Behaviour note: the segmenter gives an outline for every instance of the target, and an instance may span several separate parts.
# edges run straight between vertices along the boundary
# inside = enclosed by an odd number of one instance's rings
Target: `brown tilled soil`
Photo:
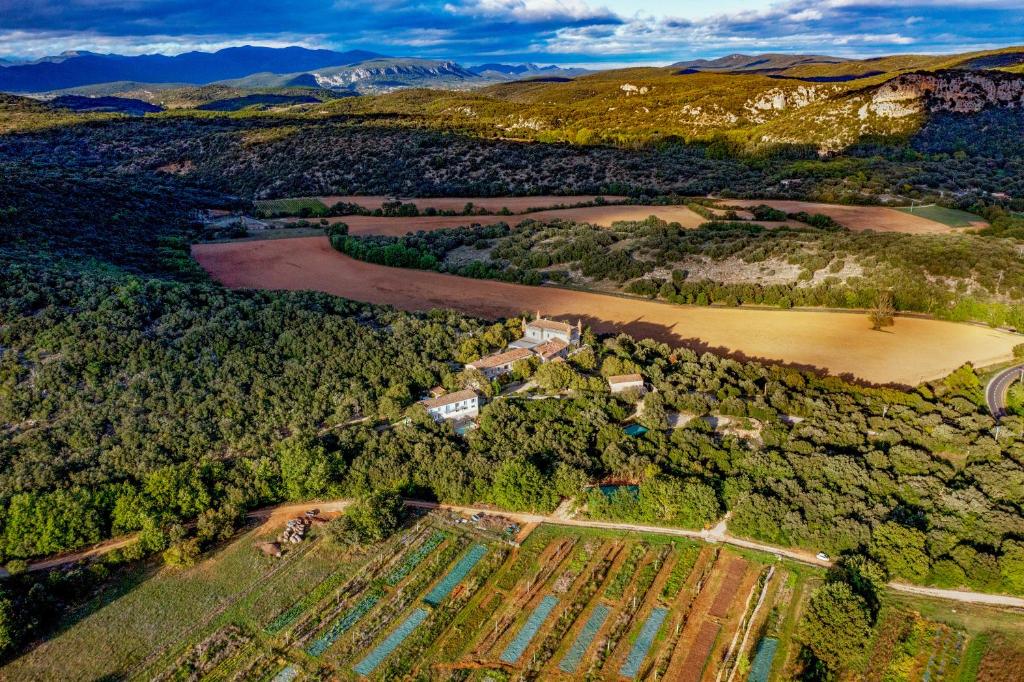
[[[382,196],[331,195],[318,197],[328,207],[340,202],[355,204],[370,210],[381,208],[383,203],[398,200],[416,205],[421,211],[428,208],[446,211],[463,211],[467,203],[472,203],[475,208],[496,212],[506,208],[513,213],[522,213],[531,209],[555,206],[569,206],[575,204],[593,202],[598,195],[582,195],[560,196],[550,195],[519,197],[456,197],[434,198],[414,198]],[[623,202],[627,197],[612,195],[602,195],[607,202]]]
[[[857,231],[870,230],[881,232],[899,232],[913,234],[934,234],[955,232],[953,228],[920,216],[909,214],[889,208],[877,206],[854,206],[783,200],[751,200],[729,199],[721,201],[723,205],[749,207],[763,204],[789,213],[805,211],[810,214],[820,214],[829,216],[848,229]]]
[[[350,233],[356,235],[373,235],[400,236],[411,232],[435,230],[476,225],[489,225],[505,222],[514,226],[526,220],[548,221],[559,219],[590,223],[602,227],[611,227],[615,221],[641,221],[653,215],[668,222],[678,222],[685,228],[695,228],[708,221],[684,206],[625,205],[621,206],[602,206],[548,210],[513,216],[487,215],[465,216],[424,216],[406,217],[344,216],[327,218],[329,223],[343,222],[349,226]],[[279,219],[273,222],[281,224],[294,219]],[[768,226],[776,226],[784,223],[759,223]]]
[[[678,677],[674,678],[681,682],[698,682],[701,678],[709,656],[715,644],[721,625],[714,621],[706,620],[701,624],[700,629],[688,650],[685,658],[678,672]]]
[[[717,618],[725,618],[741,584],[747,569],[747,562],[738,558],[732,558],[721,585],[709,610],[710,615]]]
[[[534,287],[487,280],[473,280],[432,272],[391,268],[357,261],[335,251],[324,236],[194,245],[192,253],[213,277],[228,287],[322,291],[360,301],[392,305],[403,310],[422,311],[434,308],[453,308],[472,315],[491,319],[540,310],[544,315],[582,321],[601,333],[623,332],[701,351],[712,350],[740,357],[778,361],[854,377],[871,382],[913,385],[945,375],[967,361],[984,366],[1009,359],[1020,337],[984,327],[913,318],[898,318],[894,327],[884,331],[872,331],[865,314],[812,311],[784,311],[668,305],[651,301],[547,287]]]

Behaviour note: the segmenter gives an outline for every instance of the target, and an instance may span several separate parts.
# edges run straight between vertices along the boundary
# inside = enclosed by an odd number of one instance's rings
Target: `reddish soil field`
[[[540,310],[543,314],[573,321],[580,319],[600,333],[623,332],[701,351],[711,350],[742,358],[772,360],[866,380],[870,382],[912,385],[943,376],[967,361],[984,366],[1009,359],[1018,336],[983,327],[915,318],[898,318],[893,328],[873,332],[865,314],[816,311],[786,311],[666,305],[658,302],[549,287],[534,287],[487,280],[473,280],[432,272],[391,268],[353,260],[332,249],[325,236],[194,245],[192,253],[213,277],[228,287],[322,291],[360,301],[392,305],[402,310],[421,311],[436,308],[453,308],[469,314],[492,319]]]
[[[751,200],[729,199],[720,202],[724,205],[749,207],[763,204],[789,213],[804,211],[811,214],[821,214],[829,216],[848,229],[857,231],[870,230],[881,232],[899,232],[913,234],[934,234],[955,232],[953,228],[920,216],[909,214],[889,208],[877,206],[852,206],[784,200]]]
[[[330,223],[345,222],[353,235],[373,235],[400,236],[411,232],[435,230],[474,225],[488,225],[504,222],[515,225],[527,220],[545,221],[559,219],[590,223],[602,227],[610,227],[616,221],[638,221],[654,215],[669,222],[677,222],[686,228],[695,228],[707,221],[686,207],[678,206],[621,205],[545,210],[517,216],[486,215],[482,216],[426,216],[404,217],[350,216],[332,217],[327,219]],[[294,219],[279,219],[271,222],[284,223]],[[761,223],[770,226],[778,223]]]
[[[709,610],[710,615],[717,618],[725,618],[743,580],[747,567],[747,563],[741,559],[733,559],[730,564]]]
[[[678,675],[679,682],[698,682],[701,678],[708,658],[714,645],[721,627],[718,623],[711,621],[704,621],[693,643],[688,652]]]
[[[381,208],[383,203],[398,199],[405,203],[415,204],[420,210],[429,208],[462,212],[467,203],[472,203],[476,208],[497,212],[504,208],[514,213],[522,213],[531,209],[591,202],[599,195],[579,195],[565,196],[545,195],[522,197],[466,197],[420,198],[391,197],[379,195],[374,196],[333,195],[317,197],[328,206],[341,202],[355,204],[371,210]],[[623,202],[627,197],[612,195],[602,195],[607,202]]]

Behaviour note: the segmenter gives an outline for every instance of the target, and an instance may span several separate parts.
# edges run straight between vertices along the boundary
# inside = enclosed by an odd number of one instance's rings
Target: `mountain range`
[[[188,85],[222,84],[234,87],[310,87],[359,91],[382,91],[420,85],[452,87],[476,85],[534,77],[570,78],[587,72],[581,69],[565,69],[555,66],[542,67],[532,64],[485,64],[478,67],[464,67],[452,61],[391,57],[363,50],[337,51],[297,47],[277,48],[242,46],[211,52],[190,52],[174,56],[156,55],[128,56],[87,52],[68,52],[27,63],[0,62],[0,91],[12,93],[51,93],[107,84],[130,82],[137,86],[169,84]],[[117,91],[111,88],[93,88],[94,94],[109,95]]]

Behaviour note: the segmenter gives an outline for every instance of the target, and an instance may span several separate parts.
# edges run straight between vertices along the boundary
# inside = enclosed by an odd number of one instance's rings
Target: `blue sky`
[[[369,49],[383,54],[451,58],[469,64],[487,61],[521,61],[589,65],[660,64],[689,58],[772,51],[864,56],[906,52],[924,53],[955,52],[1024,43],[1024,11],[1021,0],[785,0],[703,0],[331,0],[0,0],[0,55],[33,58],[75,49],[132,54],[212,50],[239,44]]]

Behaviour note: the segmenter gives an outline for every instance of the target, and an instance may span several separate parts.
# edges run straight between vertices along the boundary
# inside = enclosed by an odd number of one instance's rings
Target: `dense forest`
[[[456,228],[396,237],[353,237],[334,226],[331,237],[334,247],[358,259],[392,266],[439,270],[470,277],[493,278],[529,284],[551,283],[624,292],[681,304],[763,305],[778,307],[820,306],[843,308],[871,308],[880,291],[891,291],[897,309],[926,313],[951,320],[972,320],[1024,329],[1024,274],[1016,232],[1024,228],[1024,219],[1001,215],[981,235],[919,235],[849,231],[823,217],[800,217],[822,225],[764,228],[755,221],[716,221],[692,230],[654,218],[639,222],[620,222],[609,228],[562,221],[546,222],[530,221],[512,229],[505,224],[483,228]],[[766,219],[786,220],[784,213]]]
[[[796,198],[849,203],[870,203],[894,196],[941,202],[963,208],[993,202],[990,192],[1024,197],[1024,156],[1010,148],[977,147],[993,137],[991,129],[981,134],[957,118],[937,127],[924,147],[864,141],[840,155],[821,158],[813,148],[782,146],[746,154],[722,141],[687,141],[670,137],[652,145],[615,147],[592,144],[523,144],[508,140],[481,139],[468,132],[440,129],[405,114],[317,115],[242,112],[237,114],[169,113],[138,119],[87,119],[78,125],[67,125],[63,114],[34,115],[22,133],[0,137],[0,157],[51,160],[65,170],[103,167],[131,175],[155,171],[180,177],[185,183],[248,198],[340,194],[396,194],[408,196],[479,196],[553,194],[701,195],[716,192],[728,196]]]

